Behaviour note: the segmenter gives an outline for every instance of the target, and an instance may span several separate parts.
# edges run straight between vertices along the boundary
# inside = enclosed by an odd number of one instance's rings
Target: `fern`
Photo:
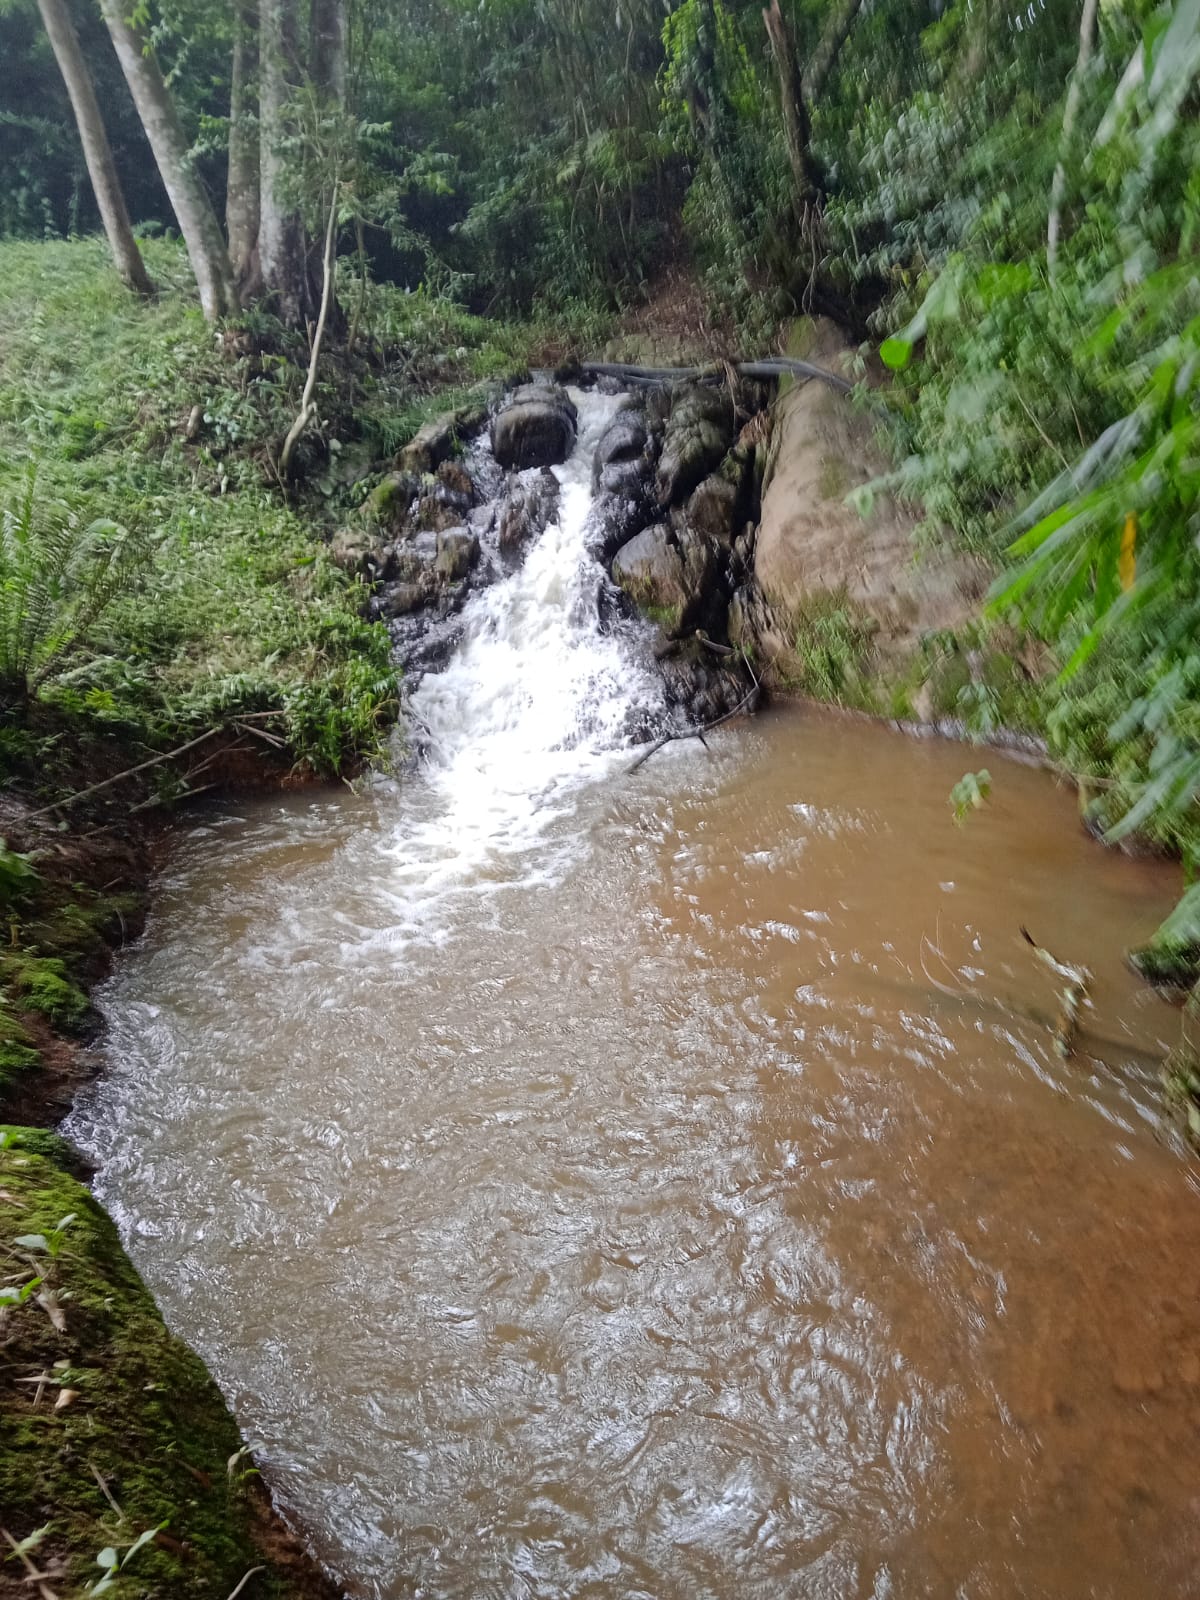
[[[65,505],[39,501],[35,468],[31,467],[14,501],[0,509],[0,698],[10,702],[35,694],[43,684],[61,670],[71,652],[84,641],[108,607],[132,586],[150,556],[147,539],[105,518],[83,524],[78,514]]]

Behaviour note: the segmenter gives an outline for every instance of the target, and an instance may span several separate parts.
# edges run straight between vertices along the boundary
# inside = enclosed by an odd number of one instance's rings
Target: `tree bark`
[[[799,206],[819,197],[822,191],[821,179],[811,154],[809,105],[819,99],[862,5],[864,0],[842,0],[831,16],[817,48],[803,71],[799,68],[790,32],[777,0],[772,0],[770,7],[764,9],[763,16],[777,66],[789,159],[799,194]]]
[[[306,232],[294,201],[288,193],[288,143],[296,137],[293,97],[299,85],[297,0],[260,0],[260,257],[264,288],[274,302],[277,315],[286,326],[303,330],[317,309],[308,273]]]
[[[229,256],[215,212],[191,160],[189,146],[173,99],[164,81],[158,62],[143,33],[126,19],[125,0],[100,0],[101,10],[186,245],[188,256],[197,282],[202,309],[207,320],[214,320],[236,308],[236,296]]]
[[[347,18],[345,0],[311,0],[310,75],[315,86],[338,108],[344,107],[346,95]]]
[[[147,297],[155,291],[135,240],[109,140],[106,133],[90,73],[64,0],[38,0],[40,14],[70,99],[93,191],[118,273],[129,288]]]
[[[258,58],[256,0],[239,0],[235,15],[231,81],[226,218],[229,252],[239,298],[243,303],[254,296],[261,282],[258,251],[259,221],[259,137],[256,123],[254,81]]]
[[[1081,16],[1079,46],[1076,63],[1071,79],[1064,111],[1058,159],[1053,177],[1047,232],[1047,271],[1051,282],[1055,278],[1062,208],[1066,187],[1066,164],[1073,139],[1083,82],[1090,61],[1093,45],[1098,0],[1084,0]]]
[[[762,12],[777,69],[785,136],[797,204],[801,205],[819,194],[819,181],[811,162],[809,121],[802,80],[790,32],[779,6],[779,0],[772,0],[771,6]]]

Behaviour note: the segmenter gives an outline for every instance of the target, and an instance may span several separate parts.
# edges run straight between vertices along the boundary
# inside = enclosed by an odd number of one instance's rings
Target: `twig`
[[[627,775],[632,775],[656,753],[669,743],[693,737],[698,738],[708,748],[703,738],[704,734],[740,714],[759,693],[760,686],[747,656],[743,650],[743,658],[752,681],[752,687],[735,707],[706,723],[666,734],[641,754],[628,770]]]
[[[1065,980],[1065,986],[1060,996],[1062,1007],[1055,1030],[1055,1049],[1060,1058],[1067,1059],[1072,1053],[1079,1024],[1079,1012],[1082,1005],[1088,1003],[1088,992],[1092,979],[1089,969],[1060,962],[1049,951],[1037,944],[1026,927],[1021,926],[1020,932],[1041,963],[1057,976]]]
[[[38,1584],[38,1593],[42,1600],[59,1600],[56,1594],[45,1580],[45,1576],[35,1565],[21,1548],[19,1543],[6,1528],[0,1530],[4,1538],[25,1568],[30,1582]]]
[[[125,1515],[113,1496],[105,1480],[94,1464],[89,1463],[89,1468],[102,1493],[117,1516],[119,1521],[125,1521]]]
[[[228,1600],[236,1600],[243,1590],[251,1578],[257,1574],[266,1570],[264,1566],[256,1566],[248,1571],[238,1583],[228,1597]]]
[[[125,779],[182,754],[224,731],[224,727],[215,727],[171,751],[156,756],[136,766],[56,801],[40,809],[27,814],[24,820],[29,821],[99,792]]]
[[[339,194],[338,189],[338,173],[335,166],[332,183],[332,193],[326,229],[323,256],[323,281],[321,302],[313,339],[309,367],[302,395],[300,410],[285,439],[280,456],[278,474],[281,481],[286,480],[291,456],[296,443],[307,426],[316,407],[313,398],[319,361],[332,293],[336,264],[337,223]]]

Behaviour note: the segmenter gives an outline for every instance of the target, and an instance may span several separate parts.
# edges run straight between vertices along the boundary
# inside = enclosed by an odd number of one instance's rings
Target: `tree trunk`
[[[842,0],[831,16],[817,48],[803,71],[799,70],[790,32],[777,0],[773,0],[763,15],[779,74],[782,106],[790,162],[797,187],[799,208],[820,197],[822,190],[821,178],[811,154],[809,105],[819,99],[864,0]]]
[[[155,292],[133,234],[113,155],[98,106],[92,79],[64,0],[38,0],[41,17],[71,102],[94,194],[118,273],[130,289],[147,296]]]
[[[253,83],[258,59],[256,0],[239,0],[235,14],[231,82],[226,219],[230,258],[239,298],[243,303],[253,297],[261,283],[258,252],[259,220],[259,139],[254,110],[255,95]]]
[[[260,0],[260,261],[265,291],[273,298],[277,315],[286,326],[303,330],[317,309],[308,273],[305,229],[294,202],[288,194],[287,145],[296,132],[292,99],[299,82],[297,0]]]
[[[779,0],[772,0],[771,6],[762,12],[778,73],[785,137],[795,190],[794,200],[799,208],[818,195],[820,186],[811,162],[809,122],[802,81],[790,32],[779,8]]]
[[[191,160],[188,143],[173,99],[164,81],[158,62],[143,33],[126,19],[126,0],[100,0],[102,13],[186,245],[205,317],[213,321],[236,307],[233,274],[226,246],[215,212]]]
[[[338,109],[344,106],[346,95],[346,76],[347,32],[346,0],[311,0],[310,74],[313,82]]]
[[[1081,16],[1079,44],[1076,64],[1071,79],[1064,111],[1058,159],[1053,177],[1047,232],[1047,264],[1048,276],[1052,282],[1056,275],[1061,212],[1066,190],[1066,165],[1072,144],[1083,82],[1092,54],[1098,0],[1084,0]]]

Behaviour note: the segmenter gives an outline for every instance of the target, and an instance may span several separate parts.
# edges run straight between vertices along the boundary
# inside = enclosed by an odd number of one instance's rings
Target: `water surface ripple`
[[[791,710],[662,752],[631,778],[614,750],[613,688],[575,763],[481,744],[478,783],[445,774],[467,742],[420,778],[368,792],[276,798],[198,820],[166,872],[147,934],[106,988],[109,1074],[82,1102],[71,1129],[102,1160],[99,1185],[172,1325],[201,1349],[262,1452],[278,1492],[355,1595],[777,1600],[781,1597],[1112,1597],[1193,1595],[1200,1556],[1195,1466],[1200,1418],[1200,1213],[1189,1167],[1159,1136],[1155,1055],[1178,1024],[1122,967],[1122,946],[1147,934],[1169,903],[1173,874],[1099,850],[1045,776],[995,759],[991,805],[955,829],[945,797],[969,759],[961,749]],[[1053,983],[1020,939],[1021,923],[1058,954],[1093,967],[1095,1003],[1078,1058],[1061,1063],[1052,1050]],[[547,707],[535,674],[522,703]]]

